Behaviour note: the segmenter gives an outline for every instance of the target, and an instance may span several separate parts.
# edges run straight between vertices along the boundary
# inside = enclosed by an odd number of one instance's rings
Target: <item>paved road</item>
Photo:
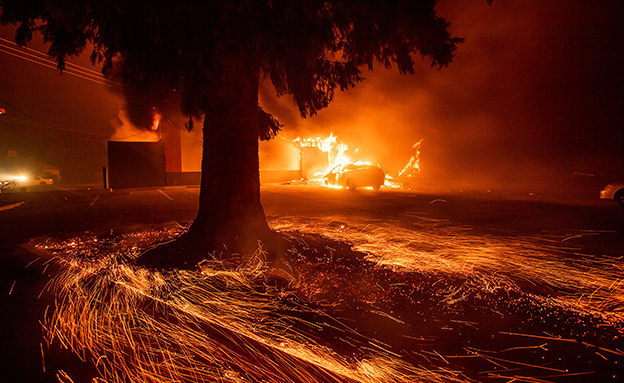
[[[307,217],[337,216],[376,220],[403,220],[407,225],[414,215],[446,220],[455,225],[469,226],[479,231],[503,235],[518,235],[548,233],[568,234],[582,231],[604,232],[589,245],[624,250],[624,210],[611,202],[598,200],[591,204],[578,205],[504,199],[481,193],[436,194],[423,192],[406,192],[391,190],[376,192],[369,190],[350,192],[307,185],[272,185],[262,187],[262,199],[266,214],[270,217],[292,216]],[[193,220],[197,210],[199,189],[195,187],[169,187],[163,188],[128,190],[90,190],[0,194],[0,240],[6,247],[40,235],[95,230],[170,222],[185,222]]]
[[[195,187],[170,187],[158,189],[130,190],[87,190],[0,194],[0,250],[2,273],[0,288],[2,298],[2,372],[7,381],[57,381],[49,372],[74,364],[74,368],[81,368],[81,363],[68,352],[45,353],[44,357],[47,373],[43,372],[42,350],[47,348],[42,342],[39,322],[47,306],[53,304],[53,297],[42,292],[52,270],[34,255],[25,251],[17,245],[37,236],[133,227],[176,221],[187,222],[194,218],[197,210],[199,189]],[[424,220],[460,227],[470,227],[472,232],[500,238],[548,234],[574,237],[575,244],[594,254],[624,255],[624,210],[612,203],[601,201],[583,205],[546,203],[534,201],[516,201],[495,197],[488,194],[411,192],[393,190],[348,192],[307,185],[268,185],[262,187],[262,198],[265,211],[271,223],[290,217],[325,219],[332,217],[342,222],[375,223],[391,221],[396,225],[408,227]]]

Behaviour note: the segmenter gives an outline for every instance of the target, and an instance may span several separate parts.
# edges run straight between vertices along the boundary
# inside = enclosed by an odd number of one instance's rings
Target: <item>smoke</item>
[[[267,86],[261,88],[261,103],[285,125],[283,136],[290,138],[327,137],[332,133],[348,146],[355,160],[367,161],[381,165],[387,173],[397,175],[413,154],[412,145],[423,137],[428,129],[426,110],[429,101],[426,93],[417,89],[407,92],[400,88],[384,89],[388,79],[394,73],[381,70],[369,74],[369,78],[355,88],[346,92],[337,94],[333,103],[313,117],[302,119],[298,114],[291,100],[287,97],[276,98]]]
[[[120,141],[158,141],[163,137],[159,129],[160,121],[164,116],[179,116],[179,101],[175,96],[170,99],[164,98],[163,93],[151,88],[145,89],[139,89],[124,82],[122,72],[124,64],[123,59],[117,58],[113,63],[110,79],[120,85],[109,89],[124,101],[118,113],[118,118],[111,121],[111,125],[116,131],[110,139]]]
[[[124,113],[127,117],[129,122],[138,128],[143,129],[148,129],[153,130],[152,128],[154,124],[155,116],[155,107],[153,107],[146,101],[138,101],[135,92],[126,93],[125,98],[125,111]]]
[[[421,148],[421,176],[433,183],[463,184],[477,189],[500,186],[539,189],[570,186],[581,173],[597,175],[592,182],[599,184],[624,172],[621,156],[624,145],[623,116],[617,109],[624,103],[624,75],[620,69],[624,64],[624,54],[617,46],[624,36],[624,26],[619,15],[624,14],[624,3],[611,1],[594,4],[580,1],[526,2],[495,2],[489,7],[486,2],[441,0],[437,12],[451,22],[450,34],[466,38],[466,42],[460,45],[453,63],[441,70],[430,69],[428,62],[417,63],[416,74],[405,77],[392,70],[377,67],[363,75],[367,78],[353,89],[337,94],[330,106],[311,118],[302,119],[288,96],[277,98],[269,83],[261,85],[261,104],[285,124],[284,135],[293,137],[326,136],[333,133],[368,160],[379,164],[391,175],[398,174],[413,154],[412,144],[424,138]]]
[[[117,118],[111,119],[111,126],[114,130],[114,132],[110,139],[112,141],[124,141],[147,142],[156,142],[160,140],[160,134],[158,130],[160,118],[160,115],[155,112],[149,115],[140,115],[142,119],[140,120],[131,120],[128,109],[120,109]],[[138,121],[142,125],[137,125],[131,121]]]

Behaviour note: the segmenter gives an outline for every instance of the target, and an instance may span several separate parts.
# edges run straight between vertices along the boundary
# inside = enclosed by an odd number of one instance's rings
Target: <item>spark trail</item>
[[[447,370],[433,370],[414,366],[383,350],[372,351],[359,358],[340,354],[319,342],[321,332],[329,330],[348,335],[351,339],[362,338],[352,330],[315,309],[289,300],[288,293],[265,285],[263,255],[261,249],[244,265],[235,270],[224,268],[222,262],[213,259],[201,263],[199,271],[154,272],[127,264],[149,240],[151,233],[138,233],[108,240],[90,236],[57,242],[50,240],[38,245],[40,249],[53,253],[64,266],[64,271],[55,278],[53,285],[57,295],[56,311],[45,324],[50,343],[55,339],[85,359],[91,358],[106,382],[155,382],[170,381],[193,382],[415,382],[465,381],[458,372]]]
[[[66,240],[47,239],[36,246],[56,257],[63,266],[53,285],[57,298],[56,308],[45,324],[49,342],[55,340],[94,363],[106,382],[203,382],[466,382],[486,376],[497,380],[548,381],[547,376],[570,377],[592,375],[597,372],[567,364],[560,357],[561,343],[583,346],[611,366],[624,362],[620,339],[623,331],[624,275],[617,258],[580,253],[562,236],[502,238],[474,233],[470,228],[454,226],[422,216],[410,216],[408,221],[374,221],[351,217],[304,218],[292,217],[272,218],[271,225],[293,243],[289,260],[297,278],[284,288],[272,284],[262,248],[235,270],[215,257],[201,262],[197,270],[152,271],[133,266],[130,261],[155,243],[174,239],[187,229],[183,227],[107,236],[84,235]],[[608,328],[614,339],[603,343],[605,336],[580,333],[573,337],[561,330],[564,336],[528,328],[509,328],[503,323],[515,315],[509,310],[528,300],[528,317],[542,315],[533,322],[564,312],[596,322],[580,329]],[[507,341],[497,349],[480,349],[474,345],[490,334]],[[374,335],[365,323],[392,328],[394,332]],[[487,306],[491,317],[468,315],[476,306]],[[534,361],[537,352],[559,362]],[[484,326],[496,315],[502,324]],[[361,253],[344,251],[345,242]],[[457,345],[449,348],[447,339],[454,338]],[[467,366],[478,373],[465,374]],[[415,319],[425,314],[429,322]],[[431,331],[431,320],[440,327]]]

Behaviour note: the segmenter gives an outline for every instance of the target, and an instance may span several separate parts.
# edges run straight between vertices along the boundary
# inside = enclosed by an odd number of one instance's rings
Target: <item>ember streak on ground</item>
[[[526,382],[619,381],[618,369],[624,361],[624,273],[615,257],[580,253],[562,236],[552,235],[504,240],[421,216],[412,216],[381,223],[350,217],[307,218],[287,217],[269,219],[272,226],[292,242],[288,257],[290,279],[286,280],[265,264],[261,248],[236,269],[217,257],[201,262],[197,271],[154,272],[133,266],[129,262],[153,244],[175,238],[187,229],[183,226],[126,234],[84,235],[66,240],[42,239],[35,246],[57,257],[64,269],[52,283],[57,295],[57,307],[50,310],[45,325],[49,342],[57,342],[92,361],[106,382],[212,381],[227,382],[414,382],[517,381]],[[344,242],[349,241],[356,251],[352,251]]]

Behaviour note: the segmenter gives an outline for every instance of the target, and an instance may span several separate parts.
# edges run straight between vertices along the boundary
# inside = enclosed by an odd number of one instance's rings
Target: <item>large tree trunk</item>
[[[258,144],[259,134],[258,92],[259,72],[257,34],[254,27],[255,17],[250,12],[249,23],[231,24],[226,23],[215,29],[213,53],[203,65],[207,68],[208,83],[193,84],[210,90],[201,104],[204,111],[202,172],[198,214],[188,232],[175,242],[162,245],[149,251],[137,262],[148,267],[191,267],[213,252],[218,256],[229,256],[237,253],[244,257],[253,254],[261,242],[264,249],[269,251],[270,261],[274,264],[280,263],[278,258],[283,251],[281,238],[269,229],[260,199]]]
[[[196,246],[211,250],[225,250],[229,252],[250,251],[257,249],[259,240],[264,242],[272,240],[273,236],[267,224],[260,198],[258,143],[259,126],[258,121],[258,93],[259,67],[256,56],[254,35],[249,40],[237,47],[225,47],[215,59],[216,67],[211,75],[218,84],[213,88],[220,89],[209,96],[203,129],[203,147],[202,174],[198,214],[185,239]]]

